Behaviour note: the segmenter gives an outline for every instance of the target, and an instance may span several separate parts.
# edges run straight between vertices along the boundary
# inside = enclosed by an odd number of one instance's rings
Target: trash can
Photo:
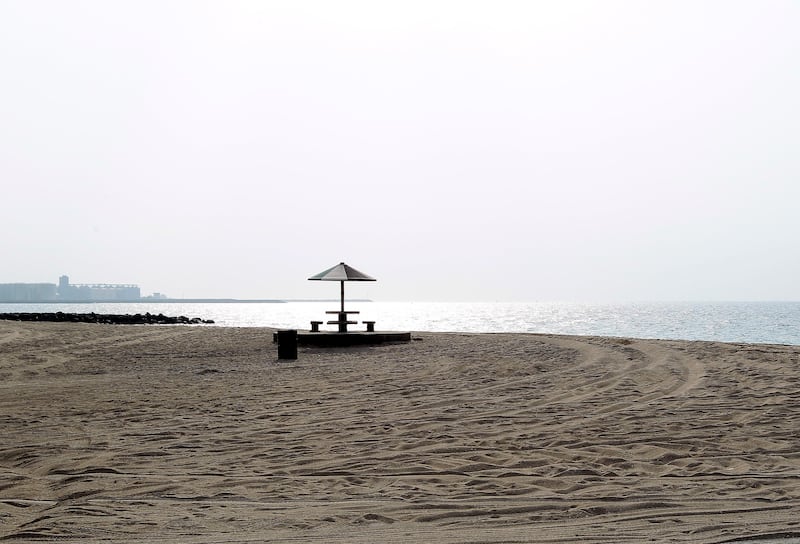
[[[278,348],[278,359],[297,359],[297,330],[282,330],[277,332]]]

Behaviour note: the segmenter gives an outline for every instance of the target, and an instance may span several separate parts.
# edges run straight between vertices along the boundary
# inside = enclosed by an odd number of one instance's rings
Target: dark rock
[[[189,318],[184,316],[172,317],[161,314],[153,315],[149,313],[132,315],[128,314],[97,314],[93,312],[84,314],[59,312],[51,313],[0,313],[0,320],[33,321],[98,323],[109,324],[214,324],[214,320],[204,320],[200,318]]]

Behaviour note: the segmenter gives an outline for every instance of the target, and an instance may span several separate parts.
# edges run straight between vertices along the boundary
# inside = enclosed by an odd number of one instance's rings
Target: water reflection
[[[638,303],[616,304],[540,303],[503,303],[353,302],[351,308],[362,312],[356,316],[359,321],[374,320],[378,330],[438,331],[445,332],[492,332],[545,333],[745,342],[800,344],[800,302],[738,303]],[[325,311],[337,308],[335,302],[293,302],[289,303],[138,303],[129,304],[109,303],[74,304],[0,304],[0,312],[44,312],[149,313],[213,319],[218,326],[291,328],[308,329],[310,320],[328,320]]]

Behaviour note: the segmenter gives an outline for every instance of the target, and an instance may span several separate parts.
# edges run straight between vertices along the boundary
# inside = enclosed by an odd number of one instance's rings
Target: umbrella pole
[[[340,282],[341,286],[341,312],[344,312],[344,281],[342,281]]]

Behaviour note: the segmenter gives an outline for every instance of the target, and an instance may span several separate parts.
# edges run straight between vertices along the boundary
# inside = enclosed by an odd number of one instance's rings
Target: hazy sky
[[[174,297],[302,298],[338,296],[338,286],[305,279],[342,260],[380,280],[348,287],[348,294],[382,300],[800,300],[800,2],[794,1],[384,1],[76,1],[0,0],[0,225],[0,282],[54,282],[64,273],[74,282],[138,283],[146,294],[157,290]]]

